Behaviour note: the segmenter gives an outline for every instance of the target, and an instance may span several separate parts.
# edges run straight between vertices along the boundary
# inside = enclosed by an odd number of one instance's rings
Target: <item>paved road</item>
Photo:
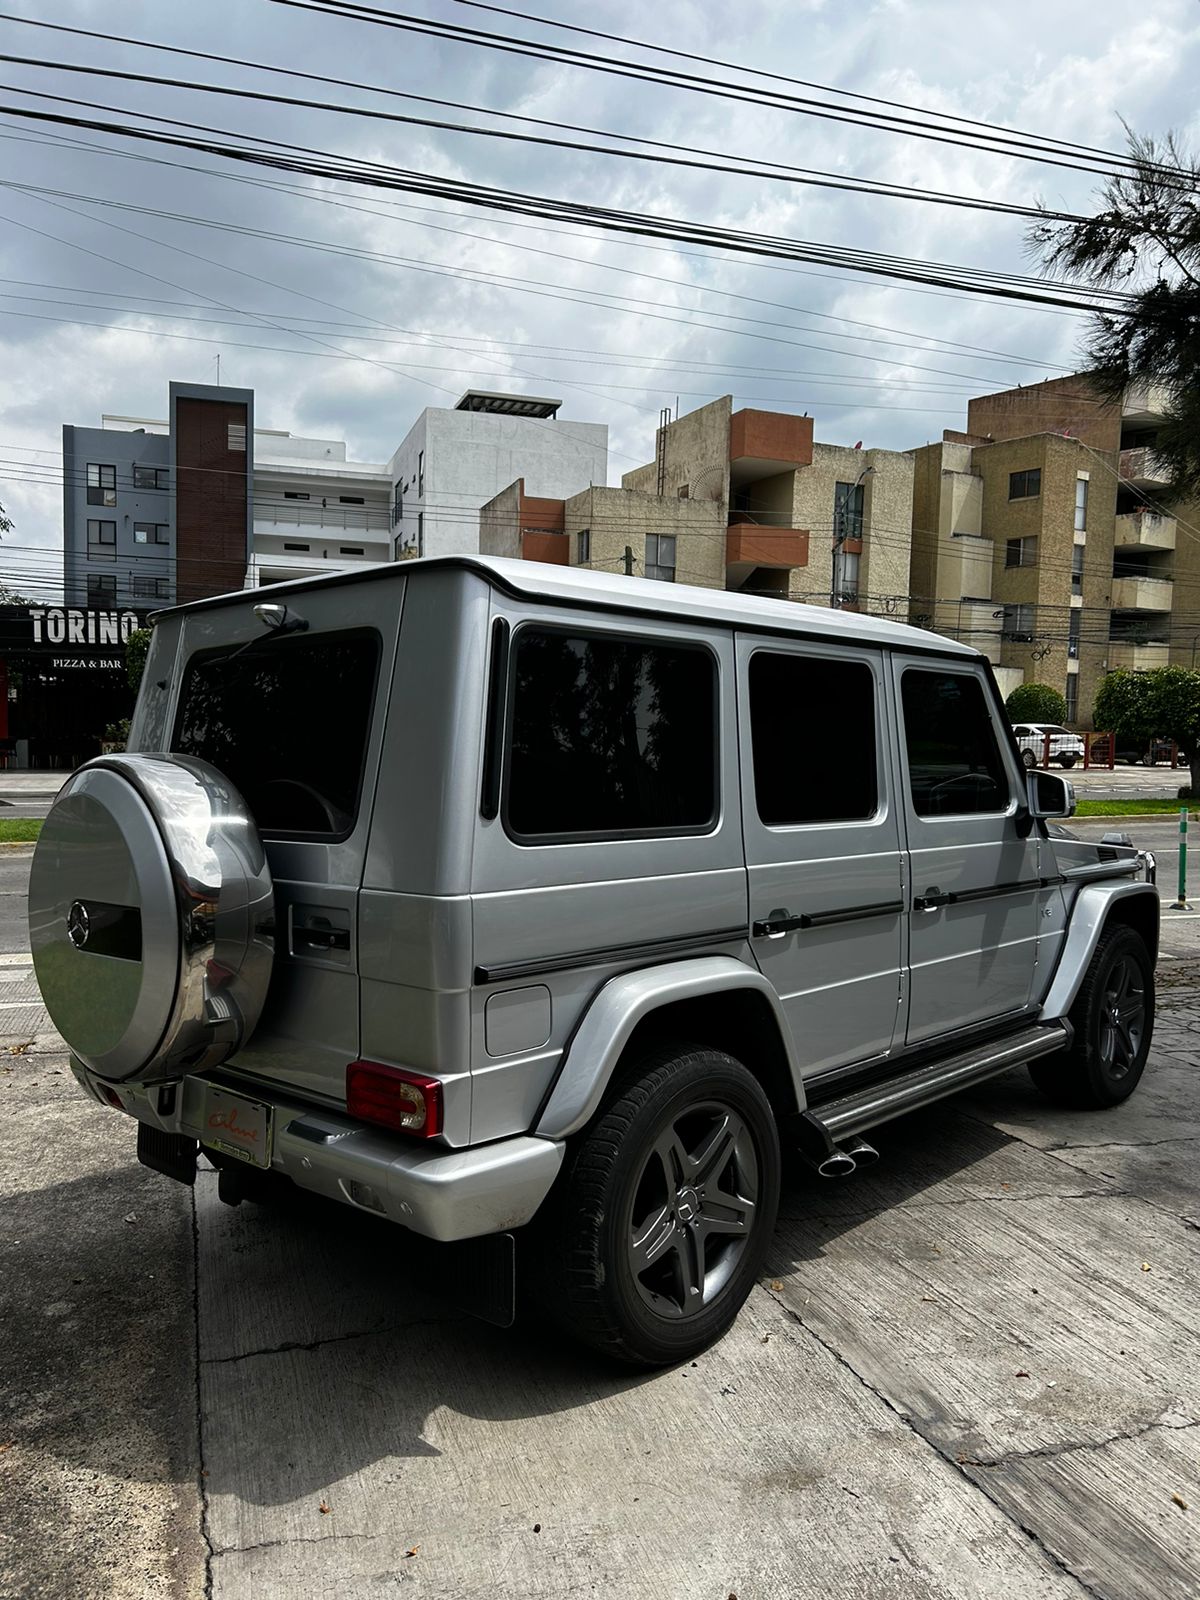
[[[0,956],[3,1124],[0,1169],[5,1330],[0,1346],[0,1594],[52,1600],[257,1600],[319,1594],[334,1600],[381,1600],[408,1589],[444,1600],[617,1595],[634,1600],[797,1600],[834,1595],[864,1600],[1194,1600],[1200,1571],[1200,1060],[1195,921],[1168,923],[1152,1071],[1130,1104],[1104,1116],[1051,1111],[1020,1072],[880,1132],[881,1164],[840,1185],[792,1172],[768,1270],[731,1335],[692,1366],[647,1378],[603,1366],[528,1329],[507,1335],[463,1319],[423,1293],[407,1267],[403,1235],[338,1210],[223,1208],[206,1173],[191,1193],[136,1166],[131,1124],[79,1095],[20,958]]]

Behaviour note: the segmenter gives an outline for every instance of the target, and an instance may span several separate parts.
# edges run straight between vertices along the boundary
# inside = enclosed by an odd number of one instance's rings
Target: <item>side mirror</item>
[[[1027,804],[1030,815],[1036,818],[1056,818],[1073,816],[1075,810],[1075,793],[1073,785],[1066,778],[1046,770],[1036,769],[1027,773]]]

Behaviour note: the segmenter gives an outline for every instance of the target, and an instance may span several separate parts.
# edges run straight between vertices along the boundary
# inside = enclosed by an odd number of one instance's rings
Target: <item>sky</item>
[[[467,386],[561,397],[563,417],[609,424],[609,481],[650,458],[661,408],[692,409],[728,392],[737,404],[811,413],[819,441],[907,450],[964,424],[967,397],[1072,371],[1087,325],[1083,316],[806,267],[520,219],[450,201],[259,169],[211,156],[20,119],[13,110],[46,108],[122,122],[132,110],[487,185],[794,238],[1013,272],[1032,271],[1022,218],[835,191],[738,173],[717,174],[330,113],[310,100],[498,126],[481,111],[450,113],[376,91],[381,88],[718,151],[736,166],[767,160],[988,199],[1090,212],[1100,180],[1092,175],[519,57],[256,0],[131,0],[0,0],[5,14],[96,31],[89,40],[0,19],[0,54],[41,58],[48,67],[4,62],[0,109],[0,501],[14,525],[0,543],[0,581],[44,598],[61,574],[61,424],[98,425],[102,413],[164,417],[169,381],[215,382],[254,388],[258,426],[347,440],[352,460],[385,461],[424,407],[450,405]],[[510,0],[515,9],[720,59],[725,77],[756,86],[753,68],[1117,152],[1129,126],[1199,144],[1200,6],[1195,0],[1024,0],[966,8],[949,0],[744,0],[734,9],[696,0],[605,0],[585,8],[559,0]],[[411,14],[627,57],[643,52],[440,0],[406,0]],[[111,38],[115,34],[348,80],[348,89],[166,54]],[[266,105],[163,84],[161,76],[295,95],[303,106]],[[66,71],[67,63],[151,75],[145,84]],[[712,77],[717,70],[659,55],[650,59]],[[79,110],[80,100],[118,108],[116,113]]]

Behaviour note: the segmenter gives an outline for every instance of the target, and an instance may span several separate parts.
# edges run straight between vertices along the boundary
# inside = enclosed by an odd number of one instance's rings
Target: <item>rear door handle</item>
[[[801,915],[792,915],[785,909],[777,909],[768,914],[767,918],[752,924],[752,935],[756,938],[780,938],[785,934],[805,926],[807,919]]]
[[[348,930],[329,927],[324,928],[304,926],[295,928],[293,932],[294,944],[320,950],[338,949],[348,951],[350,947],[350,935]]]
[[[915,898],[913,904],[914,911],[932,911],[946,905],[952,904],[955,898],[954,893],[940,891],[937,887],[933,886],[925,891],[924,895]]]

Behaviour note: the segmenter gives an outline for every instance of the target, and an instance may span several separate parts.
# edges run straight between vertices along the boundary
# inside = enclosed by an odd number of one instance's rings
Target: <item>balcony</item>
[[[1113,578],[1111,606],[1113,610],[1152,612],[1162,613],[1171,611],[1173,602],[1173,583],[1164,579],[1135,576]]]
[[[1173,551],[1176,547],[1176,521],[1174,517],[1152,512],[1142,510],[1118,515],[1115,519],[1114,530],[1114,548],[1119,549],[1139,549],[1151,551]]]
[[[1136,487],[1151,489],[1164,489],[1170,481],[1169,471],[1161,459],[1148,447],[1138,447],[1120,451],[1119,474],[1123,481]]]
[[[256,530],[266,533],[290,534],[294,529],[321,530],[328,538],[349,534],[387,542],[390,535],[390,515],[386,507],[309,504],[284,500],[256,500],[253,505],[253,519]]]
[[[728,527],[726,538],[726,561],[727,577],[736,586],[744,582],[757,567],[781,570],[808,566],[809,534],[807,530],[769,526],[740,522]]]
[[[813,457],[813,418],[761,410],[744,409],[731,416],[729,428],[729,457],[733,477],[742,483],[811,465]]]
[[[1108,669],[1112,671],[1119,670],[1144,671],[1169,665],[1169,644],[1165,642],[1146,641],[1110,640],[1108,650]]]
[[[523,529],[521,536],[521,555],[524,560],[553,564],[570,565],[570,539],[564,532],[542,531],[534,529]]]

